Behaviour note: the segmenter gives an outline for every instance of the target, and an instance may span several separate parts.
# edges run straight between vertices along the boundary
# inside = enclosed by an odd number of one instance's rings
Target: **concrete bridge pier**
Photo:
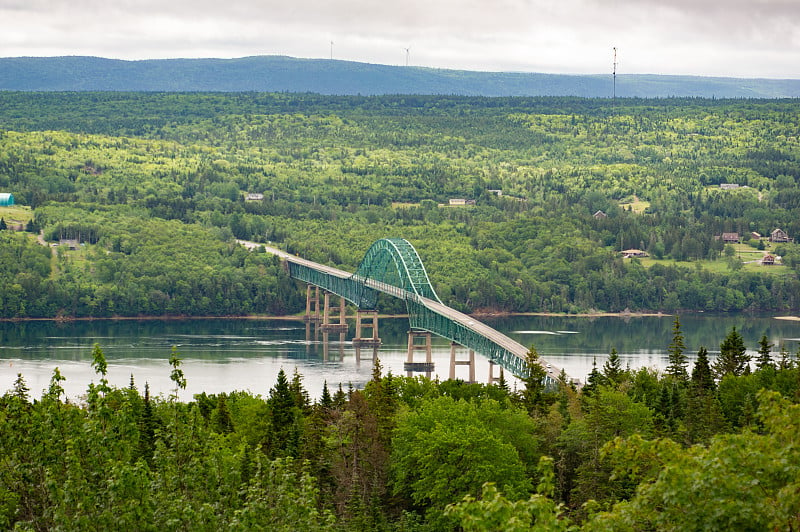
[[[500,379],[503,374],[503,369],[501,366],[499,369],[499,374],[496,378],[494,375],[494,368],[497,364],[490,360],[489,363],[489,369],[488,384],[495,384],[499,383]]]
[[[408,345],[407,360],[404,365],[404,368],[410,378],[414,372],[425,372],[427,378],[430,378],[434,367],[432,360],[432,334],[427,331],[408,330]],[[426,362],[414,362],[414,355],[415,351],[424,351],[426,356]],[[422,339],[423,343],[418,343],[416,339]]]
[[[307,287],[306,310],[304,318],[305,321],[320,321],[320,306],[319,287],[309,284]],[[313,308],[313,314],[312,311],[312,306]]]
[[[376,347],[381,345],[381,340],[378,334],[378,315],[376,310],[357,310],[356,315],[356,334],[352,341],[354,346]],[[372,337],[366,337],[362,336],[362,329],[372,327]],[[372,316],[372,324],[362,322],[362,318],[365,316]]]
[[[321,328],[322,332],[338,332],[347,331],[345,299],[340,296],[339,311],[339,323],[331,323],[330,292],[324,291],[324,297],[323,318]]]
[[[457,352],[457,347],[461,345],[455,342],[451,342],[450,363],[450,369],[449,378],[453,381],[456,377],[456,366],[460,365],[464,365],[468,366],[469,376],[467,382],[470,383],[475,383],[475,351],[469,348],[469,355],[467,360],[457,360],[456,356]]]

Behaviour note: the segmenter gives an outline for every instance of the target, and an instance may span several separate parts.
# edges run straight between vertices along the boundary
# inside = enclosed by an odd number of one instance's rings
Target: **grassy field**
[[[5,221],[7,225],[25,224],[32,219],[33,215],[31,208],[29,206],[17,205],[12,206],[0,206],[0,217]]]
[[[765,266],[760,263],[760,259],[767,253],[775,253],[768,250],[757,250],[746,244],[733,244],[735,252],[733,258],[742,262],[741,271],[756,272],[773,275],[781,275],[790,273],[790,269],[782,264],[769,265]],[[713,261],[706,260],[690,261],[678,261],[671,259],[657,259],[650,257],[637,259],[646,267],[650,267],[656,264],[689,267],[698,267],[704,270],[716,273],[726,273],[731,271],[730,258],[724,255]]]

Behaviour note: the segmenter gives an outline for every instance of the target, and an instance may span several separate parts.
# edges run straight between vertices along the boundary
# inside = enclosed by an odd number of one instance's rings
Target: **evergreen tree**
[[[600,385],[604,385],[605,381],[603,376],[597,368],[596,362],[596,358],[597,357],[593,358],[592,369],[587,378],[586,384],[582,389],[582,393],[587,396],[590,396]]]
[[[784,343],[782,343],[780,353],[779,369],[783,370],[787,369],[791,369],[792,365],[791,355],[790,354]]]
[[[531,414],[537,411],[542,413],[545,408],[544,396],[546,371],[539,362],[539,356],[537,351],[532,344],[526,355],[526,374],[522,379],[524,387],[522,391],[522,404],[527,411]]]
[[[275,387],[270,390],[269,397],[267,401],[270,411],[270,422],[271,428],[270,439],[271,449],[275,455],[286,455],[295,456],[299,439],[299,435],[296,430],[295,422],[297,413],[295,398],[285,373],[281,367],[278,374]]]
[[[622,380],[625,371],[622,368],[621,360],[615,348],[612,348],[608,358],[603,366],[602,372],[605,379],[610,385],[618,385]]]
[[[12,396],[18,399],[23,402],[28,402],[29,396],[29,389],[26,384],[25,380],[22,373],[18,373],[15,381],[13,387]]]
[[[4,218],[0,218],[0,231],[5,230],[8,228]]]
[[[331,409],[333,405],[333,400],[330,393],[327,385],[327,381],[325,379],[321,396],[319,403],[319,406],[327,410]]]
[[[504,371],[502,367],[500,369],[500,373],[499,378],[497,382],[497,387],[506,392],[507,394],[510,390],[508,384],[504,376]]]
[[[226,393],[220,393],[217,398],[217,405],[212,417],[213,429],[220,434],[227,434],[233,432],[234,428],[229,409],[228,410]]]
[[[756,364],[758,369],[762,370],[767,367],[775,368],[771,355],[771,348],[775,346],[769,342],[766,335],[764,333],[759,342],[759,353]]]
[[[296,367],[295,368],[290,386],[290,389],[294,398],[294,405],[304,411],[308,410],[310,403],[310,398],[302,383],[302,377],[299,373]]]
[[[152,403],[150,396],[149,384],[146,381],[144,391],[144,404],[139,421],[138,456],[142,458],[149,463],[151,463],[155,446],[155,435],[156,421],[154,415]]]
[[[340,409],[344,407],[348,399],[346,394],[343,390],[341,381],[338,386],[338,390],[335,393],[333,397],[333,404],[336,409]]]
[[[714,363],[713,368],[715,375],[719,379],[728,374],[732,374],[738,376],[745,374],[749,368],[750,356],[746,354],[746,350],[743,339],[741,335],[734,326],[730,332],[723,341],[720,346],[720,355]]]
[[[686,381],[688,377],[687,370],[688,360],[683,352],[685,348],[684,338],[681,331],[680,316],[676,315],[674,320],[673,333],[673,337],[668,349],[669,353],[669,364],[667,368],[666,373],[677,380]]]
[[[715,386],[714,380],[708,358],[707,349],[703,346],[701,346],[698,352],[696,361],[691,376],[692,387],[697,391],[709,392],[714,390]]]

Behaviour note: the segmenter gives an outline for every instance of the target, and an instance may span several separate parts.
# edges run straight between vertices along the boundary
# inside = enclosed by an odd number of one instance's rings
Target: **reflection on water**
[[[169,394],[173,387],[168,360],[172,345],[176,346],[182,357],[188,387],[179,397],[189,400],[194,393],[244,390],[266,395],[281,368],[291,374],[297,367],[312,397],[319,396],[324,380],[331,386],[362,386],[370,377],[375,353],[386,370],[401,375],[406,358],[408,321],[404,318],[380,319],[379,334],[384,344],[376,351],[364,348],[357,352],[350,342],[353,330],[346,335],[320,333],[315,327],[302,321],[280,320],[145,320],[0,323],[0,394],[10,388],[18,372],[22,372],[34,398],[46,387],[56,365],[67,378],[65,385],[69,397],[80,397],[91,380],[98,381],[90,366],[92,346],[99,342],[109,362],[109,381],[116,386],[128,386],[132,373],[140,390],[147,381],[155,394]],[[595,358],[601,367],[612,347],[619,352],[624,365],[663,368],[667,363],[667,348],[672,338],[673,317],[603,318],[597,318],[516,316],[483,320],[524,345],[534,345],[542,357],[567,371],[568,375],[584,379]],[[796,353],[800,336],[800,323],[750,316],[712,316],[701,314],[680,317],[690,362],[701,345],[706,345],[712,357],[733,325],[741,332],[750,351],[754,354],[763,333],[778,347],[784,341],[791,352]],[[433,338],[434,377],[449,377],[450,342],[440,338]],[[477,356],[476,378],[485,382],[490,369],[486,360]],[[455,376],[466,379],[468,368],[459,367]]]

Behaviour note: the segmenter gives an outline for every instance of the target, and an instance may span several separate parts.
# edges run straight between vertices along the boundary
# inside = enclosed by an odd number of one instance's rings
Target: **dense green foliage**
[[[474,530],[795,530],[800,523],[799,452],[800,365],[787,356],[745,375],[726,374],[719,382],[702,377],[710,372],[707,359],[700,357],[689,380],[606,364],[593,385],[578,392],[562,381],[557,391],[531,394],[532,381],[514,392],[503,386],[383,375],[378,361],[366,389],[330,392],[326,384],[317,401],[311,402],[300,375],[280,372],[274,385],[264,396],[245,392],[196,395],[189,404],[139,391],[133,381],[124,390],[110,386],[106,378],[108,365],[98,344],[91,354],[97,378],[78,403],[63,399],[63,376],[55,369],[49,388],[33,401],[22,374],[0,400],[0,528],[24,530],[83,529],[180,530],[210,529],[423,531]],[[168,358],[176,391],[186,385],[179,354],[174,347]]]
[[[795,243],[754,243],[782,257],[782,266],[745,265],[715,237],[725,232],[769,234],[776,227],[800,235],[800,115],[796,101],[642,100],[594,100],[559,98],[487,98],[410,96],[350,97],[281,94],[1,93],[0,100],[0,187],[34,209],[34,225],[48,241],[75,238],[86,245],[73,252],[60,246],[48,272],[33,239],[0,248],[0,260],[12,266],[2,272],[3,316],[277,313],[300,311],[300,296],[271,259],[237,250],[232,238],[272,242],[308,258],[353,271],[372,241],[387,236],[405,237],[417,247],[442,301],[461,310],[577,312],[591,310],[783,310],[800,308],[800,251]],[[40,266],[30,271],[15,265],[15,252],[39,258]],[[623,259],[618,252],[633,247],[648,251],[649,259]],[[475,199],[476,205],[440,208],[452,198]],[[722,182],[740,185],[736,190],[721,190]],[[247,193],[263,194],[263,199],[245,201]]]

